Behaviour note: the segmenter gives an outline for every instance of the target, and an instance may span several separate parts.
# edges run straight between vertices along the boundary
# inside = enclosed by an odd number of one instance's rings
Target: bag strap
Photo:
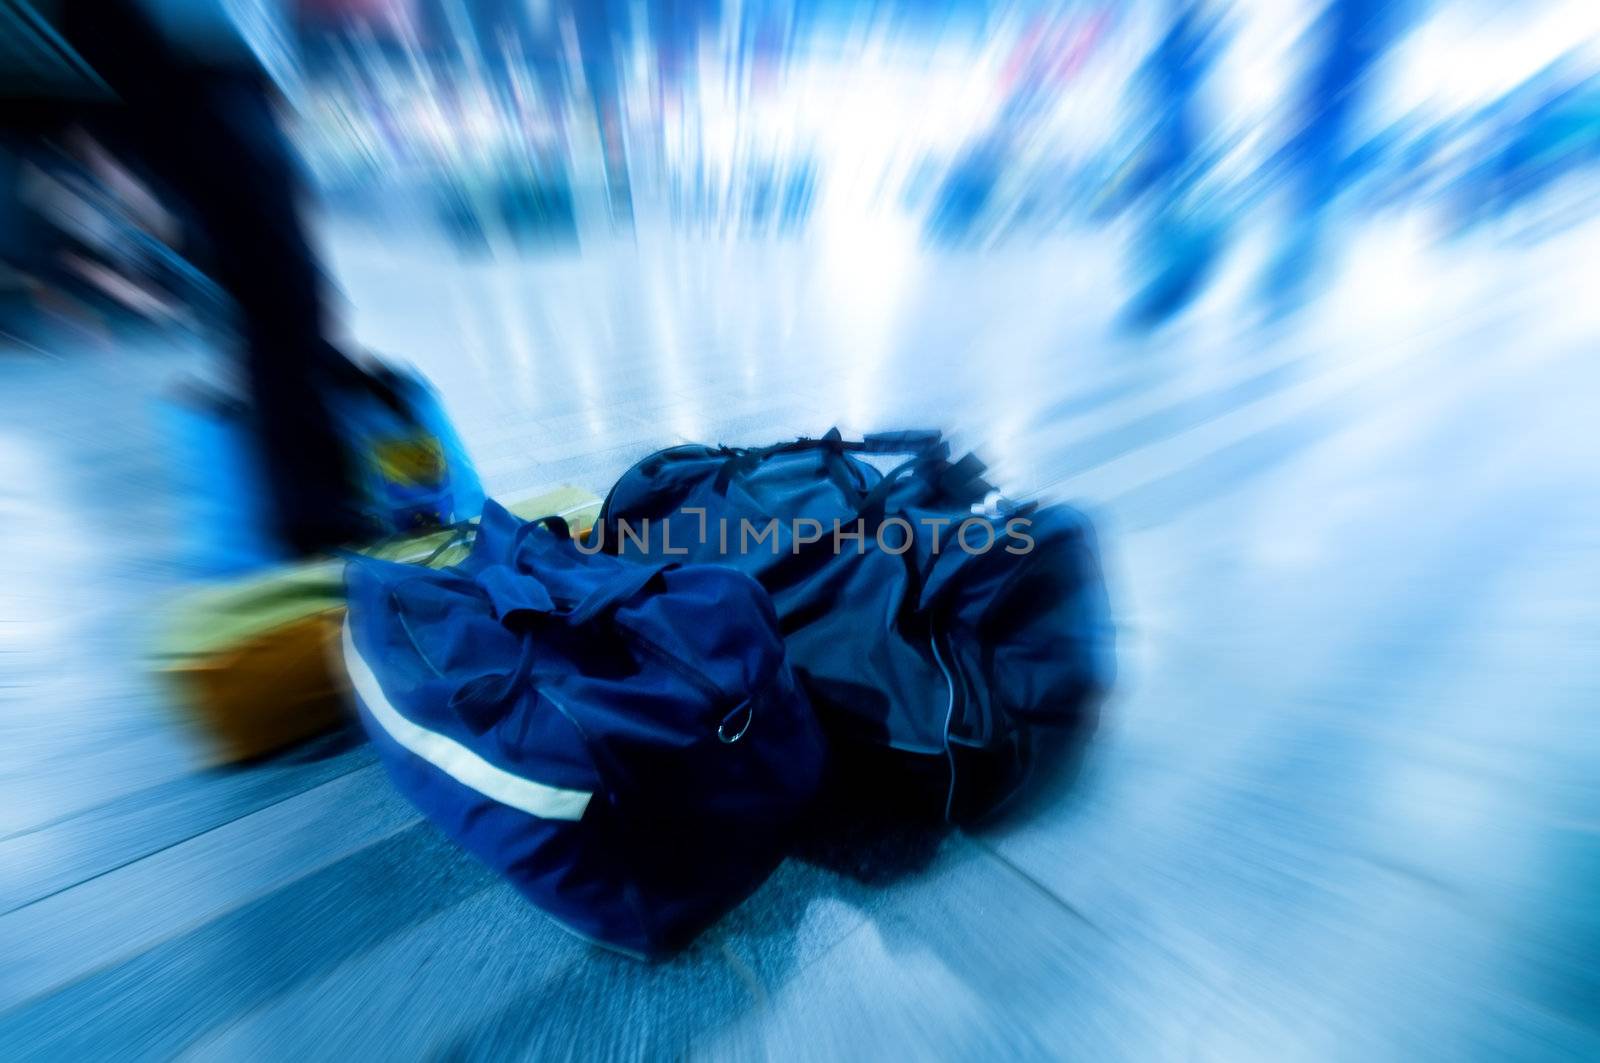
[[[987,466],[971,452],[952,464],[933,454],[925,453],[900,464],[889,471],[862,499],[857,516],[874,526],[883,519],[888,496],[904,481],[914,478],[921,478],[934,496],[959,504],[981,501],[992,488],[982,477]]]
[[[566,617],[570,625],[583,626],[607,618],[624,602],[645,590],[668,570],[677,566],[676,562],[657,564],[626,563],[625,568],[586,596]]]
[[[557,618],[574,627],[590,625],[608,618],[618,606],[645,589],[668,569],[676,567],[676,561],[652,564],[625,563],[578,601],[556,599],[536,574],[518,570],[507,564],[489,565],[477,574],[476,581],[488,596],[502,624],[513,627],[518,617],[528,615]]]
[[[532,518],[522,523],[513,534],[508,556],[515,557],[527,536],[536,528],[543,528],[551,532],[559,541],[568,542],[572,539],[570,526],[564,518],[558,515],[548,515],[540,517]]]
[[[727,457],[716,476],[714,486],[718,493],[724,493],[733,478],[749,472],[771,457],[816,450],[823,452],[826,471],[846,490],[855,490],[847,470],[841,469],[843,453],[881,454],[909,454],[917,457],[943,458],[949,455],[949,446],[938,429],[869,433],[859,441],[845,441],[836,426],[819,438],[804,437],[794,440],[757,448],[721,448]]]
[[[481,734],[498,724],[510,708],[512,697],[528,683],[531,677],[536,656],[535,641],[530,638],[524,638],[516,661],[511,670],[503,673],[489,673],[465,682],[450,695],[449,706],[474,733]]]
[[[866,434],[859,444],[844,443],[845,448],[868,453],[886,454],[893,453],[926,454],[941,447],[948,453],[948,444],[943,441],[942,434],[938,429],[921,429]]]
[[[568,610],[554,600],[538,578],[503,565],[491,566],[478,574],[478,585],[487,593],[503,625],[511,629],[519,626],[515,618],[529,614],[557,618],[577,628],[608,618],[620,604],[641,591],[668,569],[677,566],[673,563],[650,565],[627,565]],[[476,733],[482,733],[497,725],[511,708],[515,696],[532,682],[538,658],[538,641],[528,630],[517,631],[521,644],[517,659],[510,670],[477,676],[459,686],[450,697],[450,708]],[[634,633],[619,625],[618,630],[630,640]]]
[[[888,497],[901,482],[911,477],[913,473],[926,472],[926,460],[918,456],[896,466],[885,474],[863,498],[857,510],[857,518],[866,522],[874,531],[883,519]]]

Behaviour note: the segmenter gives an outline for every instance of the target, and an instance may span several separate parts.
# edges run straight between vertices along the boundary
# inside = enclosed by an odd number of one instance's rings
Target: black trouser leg
[[[292,155],[276,120],[266,82],[258,69],[207,64],[177,53],[131,0],[68,0],[62,11],[63,34],[120,97],[119,119],[127,121],[116,140],[132,148],[133,159],[188,206],[213,251],[213,276],[237,304],[248,381],[281,533],[292,547],[308,550],[360,537],[366,530],[353,512],[350,461],[335,429],[321,383],[342,356],[327,342],[324,285],[299,213],[300,182]]]

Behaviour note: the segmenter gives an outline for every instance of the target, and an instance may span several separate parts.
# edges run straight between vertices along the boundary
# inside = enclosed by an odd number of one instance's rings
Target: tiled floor
[[[397,1058],[444,1056],[810,1058],[1597,1058],[1600,1054],[1600,723],[1600,509],[1594,399],[1600,318],[1581,267],[1594,234],[1534,249],[1428,246],[1399,224],[1363,236],[1337,286],[1301,321],[1252,325],[1231,274],[1189,320],[1150,340],[1114,334],[1119,257],[1103,239],[933,255],[902,242],[810,247],[650,243],[496,265],[450,259],[422,237],[335,232],[332,255],[360,341],[418,364],[439,384],[494,493],[513,496],[565,481],[601,489],[638,455],[681,440],[760,442],[823,430],[938,425],[979,449],[1011,492],[1078,500],[1100,523],[1121,639],[1119,686],[1084,764],[1017,821],[943,839],[926,869],[873,884],[795,859],[680,958],[650,966],[600,953],[565,935],[430,829],[392,792],[366,747],[307,752],[239,772],[203,772],[194,740],[143,667],[159,604],[187,581],[153,403],[167,380],[207,356],[163,340],[63,346],[59,360],[0,357],[0,1057]]]

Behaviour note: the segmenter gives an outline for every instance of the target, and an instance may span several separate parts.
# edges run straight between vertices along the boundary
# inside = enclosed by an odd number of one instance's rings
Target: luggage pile
[[[397,787],[453,839],[488,863],[566,928],[598,943],[649,958],[681,946],[756,886],[800,835],[861,809],[921,822],[969,823],[993,813],[1024,789],[1051,738],[1086,730],[1111,671],[1109,620],[1091,529],[1066,506],[1013,506],[998,496],[971,455],[955,461],[938,433],[912,431],[845,442],[836,432],[766,448],[676,447],[648,456],[617,481],[587,536],[555,517],[525,521],[489,501],[465,557],[445,568],[358,557],[347,566],[349,608],[340,639],[360,715]]]

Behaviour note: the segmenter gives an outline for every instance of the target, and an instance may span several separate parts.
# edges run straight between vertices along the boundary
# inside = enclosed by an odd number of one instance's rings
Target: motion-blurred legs
[[[370,531],[350,507],[352,476],[319,383],[349,370],[346,361],[325,337],[328,324],[322,279],[299,214],[300,181],[273,110],[264,77],[255,66],[185,54],[171,44],[132,0],[71,0],[62,7],[61,27],[66,38],[118,95],[121,106],[106,125],[112,145],[182,199],[210,246],[212,273],[236,303],[247,376],[281,536],[293,550],[307,551],[364,537]]]

